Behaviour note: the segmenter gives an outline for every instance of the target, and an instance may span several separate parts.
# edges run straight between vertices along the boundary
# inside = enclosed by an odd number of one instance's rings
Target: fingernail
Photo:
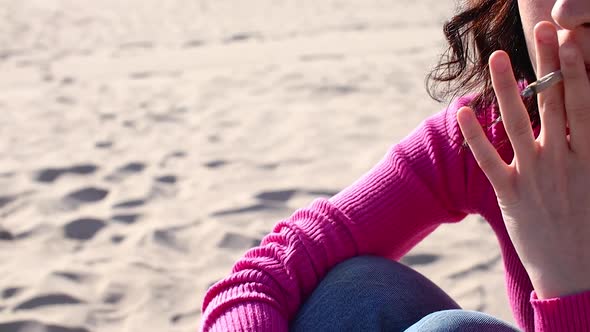
[[[505,72],[508,68],[508,63],[507,59],[503,56],[496,56],[497,58],[495,61],[495,69],[499,72]]]

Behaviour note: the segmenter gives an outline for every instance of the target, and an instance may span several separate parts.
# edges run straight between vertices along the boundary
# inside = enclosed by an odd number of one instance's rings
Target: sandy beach
[[[356,180],[380,160],[390,146],[409,134],[423,120],[446,106],[430,99],[425,90],[425,77],[445,49],[442,26],[454,10],[454,3],[436,0],[416,1],[351,0],[157,1],[0,0],[0,129],[0,332],[29,331],[73,332],[142,331],[196,331],[200,324],[202,299],[208,287],[229,273],[233,263],[272,229],[273,225],[318,197],[330,197]],[[466,309],[479,310],[513,322],[506,295],[502,260],[493,230],[479,216],[471,216],[459,224],[443,225],[402,260],[434,281]]]

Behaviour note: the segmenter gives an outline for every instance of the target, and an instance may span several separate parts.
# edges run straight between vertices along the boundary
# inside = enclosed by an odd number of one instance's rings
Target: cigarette
[[[528,85],[521,93],[521,97],[530,97],[535,95],[555,85],[563,80],[563,76],[560,70],[555,71],[550,73],[542,77],[536,81]],[[501,115],[494,121],[490,124],[493,126],[502,121]]]
[[[521,95],[524,97],[530,97],[539,93],[562,81],[563,80],[563,76],[560,70],[557,70],[546,75],[534,82],[529,85],[522,91]]]

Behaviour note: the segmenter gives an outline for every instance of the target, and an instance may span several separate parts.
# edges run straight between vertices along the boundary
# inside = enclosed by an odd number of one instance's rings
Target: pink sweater
[[[465,97],[456,101],[446,110],[427,119],[412,133],[398,144],[393,146],[379,163],[353,184],[328,200],[318,199],[275,226],[273,232],[265,237],[260,246],[250,249],[234,266],[231,275],[212,286],[204,297],[202,323],[202,331],[287,331],[289,320],[295,316],[300,306],[330,269],[340,262],[357,255],[378,255],[398,260],[415,245],[443,223],[459,222],[469,214],[479,214],[488,221],[499,241],[505,268],[505,279],[512,311],[518,325],[526,331],[590,331],[590,291],[558,298],[541,300],[537,299],[528,276],[508,236],[492,186],[478,166],[470,151],[461,149],[462,136],[456,120],[456,111],[470,100]],[[507,136],[500,123],[491,130],[487,136],[496,144]],[[505,161],[510,162],[514,156],[509,143],[498,149]]]

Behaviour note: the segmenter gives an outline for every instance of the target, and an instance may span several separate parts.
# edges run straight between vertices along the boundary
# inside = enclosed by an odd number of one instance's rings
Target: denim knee
[[[405,265],[385,258],[372,256],[358,256],[345,261],[334,267],[321,282],[301,309],[295,321],[298,327],[316,327],[321,326],[330,330],[352,330],[356,329],[369,330],[379,329],[396,330],[403,330],[431,312],[460,307],[448,295],[425,277]]]
[[[405,332],[443,332],[466,331],[489,332],[517,332],[521,330],[506,322],[487,314],[481,312],[465,310],[454,310],[445,310],[432,313],[426,316],[406,330]]]

